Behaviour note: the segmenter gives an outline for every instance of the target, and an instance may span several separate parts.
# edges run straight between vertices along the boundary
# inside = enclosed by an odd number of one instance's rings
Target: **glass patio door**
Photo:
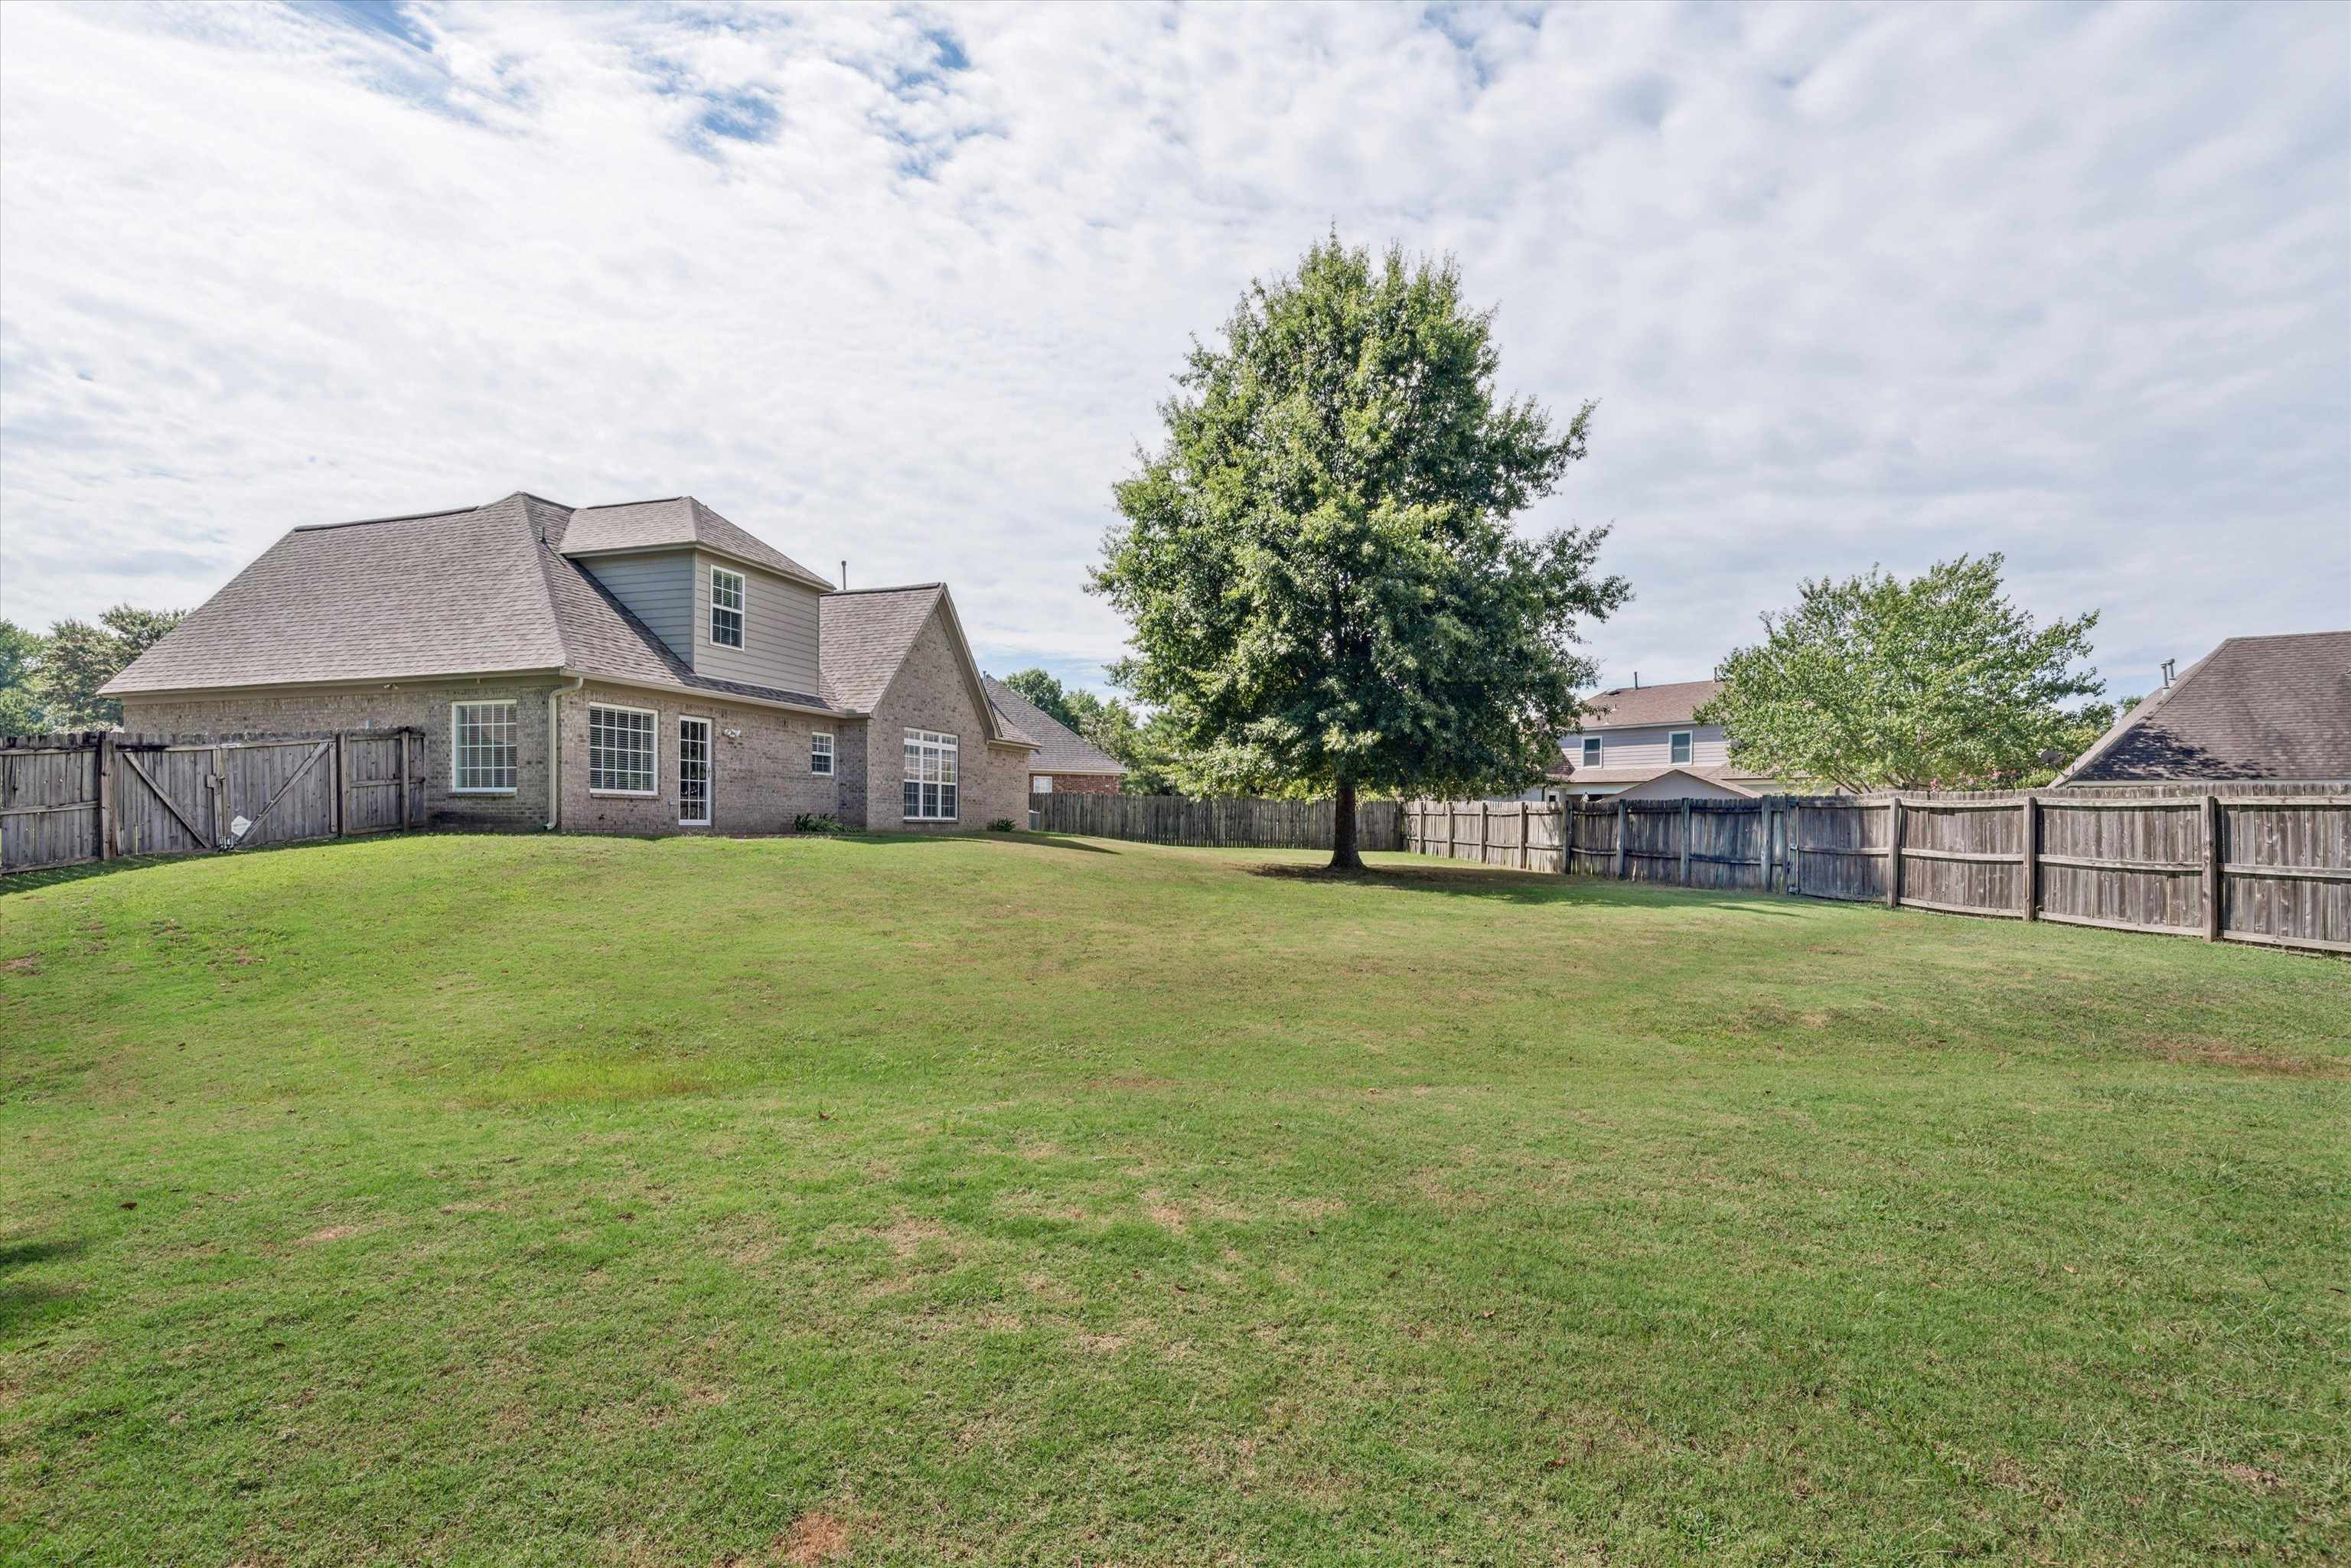
[[[681,825],[705,826],[711,825],[711,721],[682,716],[679,721],[678,768]]]

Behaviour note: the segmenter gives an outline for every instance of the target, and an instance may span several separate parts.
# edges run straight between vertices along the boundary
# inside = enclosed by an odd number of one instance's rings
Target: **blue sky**
[[[825,570],[847,557],[855,583],[946,578],[989,668],[1037,664],[1094,684],[1123,628],[1081,586],[1122,477],[1192,333],[1211,333],[1250,276],[1282,271],[1320,232],[1458,255],[1473,298],[1497,305],[1503,385],[1564,409],[1600,399],[1591,457],[1523,524],[1614,523],[1607,558],[1638,598],[1588,639],[1607,680],[1698,678],[1809,577],[2002,549],[2018,599],[2041,616],[2101,610],[2099,667],[2126,693],[2232,634],[2351,626],[2351,8],[2334,6],[883,7],[398,5],[326,1],[292,6],[0,6],[0,614],[37,625],[117,601],[193,605],[290,525],[465,503],[524,487],[578,505],[686,491]]]

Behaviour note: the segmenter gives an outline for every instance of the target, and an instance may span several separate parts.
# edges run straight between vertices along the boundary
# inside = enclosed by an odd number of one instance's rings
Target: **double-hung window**
[[[512,701],[457,702],[452,705],[452,789],[454,793],[508,793],[516,789],[516,703]]]
[[[812,775],[830,776],[834,772],[834,737],[831,733],[816,732],[810,735],[810,769]]]
[[[1597,767],[1601,765],[1603,750],[1603,738],[1597,736],[1583,737],[1581,747],[1581,767]]]
[[[1678,731],[1669,733],[1669,762],[1675,765],[1688,764],[1692,759],[1692,732]]]
[[[709,639],[714,645],[738,648],[744,647],[745,612],[745,579],[743,574],[714,566],[711,570]]]
[[[958,747],[956,736],[908,728],[904,733],[904,819],[911,821],[955,821],[957,815],[958,773]]]
[[[591,705],[589,710],[590,732],[589,762],[591,792],[652,796],[657,789],[657,715],[653,711]]]

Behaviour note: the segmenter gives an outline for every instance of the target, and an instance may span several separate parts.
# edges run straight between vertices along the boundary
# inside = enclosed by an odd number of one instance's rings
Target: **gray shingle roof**
[[[358,680],[386,680],[566,668],[593,675],[821,707],[820,695],[698,676],[587,572],[558,552],[577,513],[539,497],[518,493],[481,507],[294,529],[107,685],[108,695]]]
[[[2063,783],[2213,779],[2351,780],[2351,631],[2229,639],[2173,682],[2125,716],[2059,780]]]
[[[1013,727],[1036,742],[1039,747],[1029,765],[1033,772],[1124,775],[1125,766],[1106,754],[1004,683],[984,675],[984,684],[991,702]]]
[[[572,513],[558,547],[568,556],[675,547],[697,547],[727,555],[830,591],[832,584],[722,517],[693,497],[677,497],[580,509]]]
[[[1586,703],[1583,727],[1586,731],[1623,727],[1690,722],[1696,710],[1719,693],[1721,683],[1711,680],[1617,688],[1597,693]]]
[[[820,601],[820,670],[827,702],[850,712],[870,712],[879,704],[918,635],[935,610],[946,612],[950,637],[960,645],[961,636],[945,585],[935,582],[880,589],[835,591]],[[998,738],[1031,746],[1037,743],[995,703],[984,676],[979,676],[980,694],[988,698],[989,718]],[[967,673],[977,677],[967,647],[958,647]]]

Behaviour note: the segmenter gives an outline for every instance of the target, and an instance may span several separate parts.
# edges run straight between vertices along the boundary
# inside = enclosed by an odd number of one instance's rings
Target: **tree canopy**
[[[94,623],[71,619],[57,622],[45,637],[0,621],[0,733],[25,734],[116,727],[120,723],[120,703],[97,695],[99,690],[179,622],[184,612],[148,611],[121,603],[101,613]]]
[[[1334,795],[1334,868],[1356,866],[1353,805],[1358,791],[1460,793],[1524,786],[1558,759],[1556,734],[1575,727],[1580,692],[1595,672],[1576,650],[1578,617],[1603,618],[1630,595],[1622,579],[1594,574],[1604,528],[1520,537],[1509,520],[1551,491],[1584,451],[1593,406],[1586,403],[1561,428],[1531,399],[1499,399],[1492,313],[1466,307],[1457,264],[1345,247],[1334,235],[1307,251],[1295,276],[1252,283],[1213,344],[1196,341],[1162,413],[1165,439],[1114,492],[1118,513],[1092,583],[1130,619],[1134,654],[1113,670],[1118,682],[1155,709],[1198,787]]]
[[[2048,781],[2057,769],[2043,753],[2072,758],[2112,722],[2113,707],[2094,702],[2103,685],[2087,664],[2096,612],[2037,627],[2002,591],[2002,555],[1943,561],[1908,580],[1878,570],[1847,580],[1804,580],[1793,609],[1762,617],[1765,639],[1724,661],[1721,691],[1694,718],[1725,727],[1734,761],[1755,771],[1852,789],[2019,787]]]

